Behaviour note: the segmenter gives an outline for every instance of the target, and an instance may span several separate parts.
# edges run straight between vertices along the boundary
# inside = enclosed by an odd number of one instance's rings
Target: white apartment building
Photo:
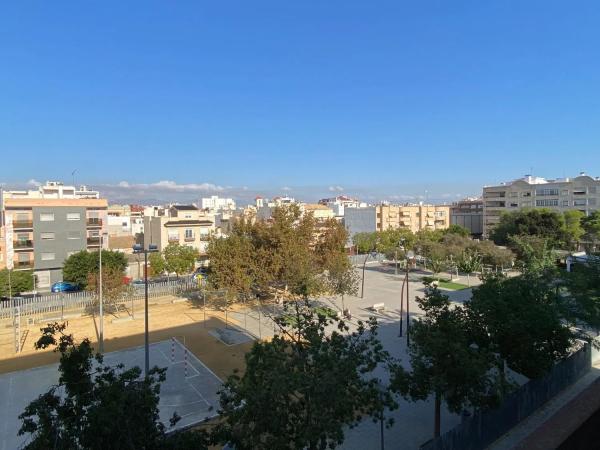
[[[521,208],[547,208],[561,212],[569,210],[579,210],[587,215],[600,207],[600,178],[589,176],[582,172],[579,176],[573,178],[549,179],[527,175],[523,178],[495,186],[487,186],[483,188],[483,230],[484,236],[488,235],[490,230],[499,222],[500,215],[505,212],[515,211]]]
[[[230,198],[221,198],[217,196],[212,196],[210,197],[201,199],[201,209],[207,209],[211,211],[230,210],[236,210],[236,205],[234,200]]]
[[[78,188],[74,186],[64,185],[64,183],[57,181],[47,181],[45,185],[41,185],[37,189],[29,190],[18,190],[2,191],[2,195],[3,199],[99,199],[100,197],[99,191],[89,189],[88,186],[82,185]]]

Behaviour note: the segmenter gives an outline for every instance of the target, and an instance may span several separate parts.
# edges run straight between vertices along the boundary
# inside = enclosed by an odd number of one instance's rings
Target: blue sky
[[[134,2],[27,1],[3,2],[0,11],[0,182],[13,186],[33,180],[70,179],[72,170],[77,169],[76,181],[101,186],[122,197],[152,197],[152,189],[192,196],[213,192],[242,197],[255,193],[278,194],[285,192],[312,200],[338,191],[375,198],[431,198],[446,198],[479,193],[481,185],[517,178],[531,171],[538,176],[557,177],[585,172],[600,176],[600,5],[595,1],[361,1],[144,1]]]

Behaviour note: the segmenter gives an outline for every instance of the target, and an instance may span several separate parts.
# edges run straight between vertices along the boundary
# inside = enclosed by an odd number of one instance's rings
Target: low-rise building
[[[144,245],[147,249],[150,244],[156,245],[158,250],[162,251],[171,243],[177,243],[181,245],[188,245],[198,250],[201,254],[205,254],[209,239],[215,230],[214,220],[203,212],[193,205],[173,205],[167,211],[167,215],[157,216],[144,216]]]
[[[235,210],[236,206],[235,201],[231,198],[221,198],[217,196],[212,196],[210,197],[201,199],[201,208],[211,211],[231,210]]]
[[[561,212],[572,210],[578,210],[587,215],[596,210],[600,207],[600,178],[589,176],[582,172],[579,176],[573,178],[549,179],[527,175],[523,178],[493,186],[484,186],[483,191],[483,230],[484,236],[488,236],[490,231],[499,221],[502,213],[518,210],[522,208],[545,208]]]
[[[483,200],[480,198],[467,198],[454,203],[450,208],[450,223],[453,225],[458,225],[468,229],[474,237],[478,237],[482,235],[483,231]]]
[[[322,221],[334,218],[334,214],[333,210],[321,204],[301,204],[300,209],[303,214],[312,214],[315,219],[319,221]]]

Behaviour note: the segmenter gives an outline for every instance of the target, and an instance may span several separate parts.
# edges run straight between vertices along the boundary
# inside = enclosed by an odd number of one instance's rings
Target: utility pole
[[[103,330],[103,300],[102,277],[102,256],[103,238],[101,233],[98,239],[100,239],[99,262],[99,353],[104,353]]]

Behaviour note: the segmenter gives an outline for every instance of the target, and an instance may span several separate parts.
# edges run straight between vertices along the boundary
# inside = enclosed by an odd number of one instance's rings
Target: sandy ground
[[[187,302],[150,305],[149,313],[150,342],[159,342],[175,336],[181,341],[204,363],[223,380],[236,369],[244,369],[244,354],[251,348],[252,342],[229,346],[210,335],[209,331],[226,326],[224,314],[207,310],[205,322],[203,310]],[[0,323],[0,374],[44,365],[57,362],[60,356],[50,350],[34,350],[34,342],[40,337],[40,329],[45,323],[38,323],[22,329],[21,352],[15,355],[12,329]],[[139,310],[134,320],[126,320],[131,318],[127,312],[116,314],[105,314],[104,325],[104,346],[106,352],[124,349],[144,344],[144,323],[143,316]],[[66,320],[68,324],[67,332],[72,333],[77,341],[89,337],[97,345],[98,317],[86,316]]]

